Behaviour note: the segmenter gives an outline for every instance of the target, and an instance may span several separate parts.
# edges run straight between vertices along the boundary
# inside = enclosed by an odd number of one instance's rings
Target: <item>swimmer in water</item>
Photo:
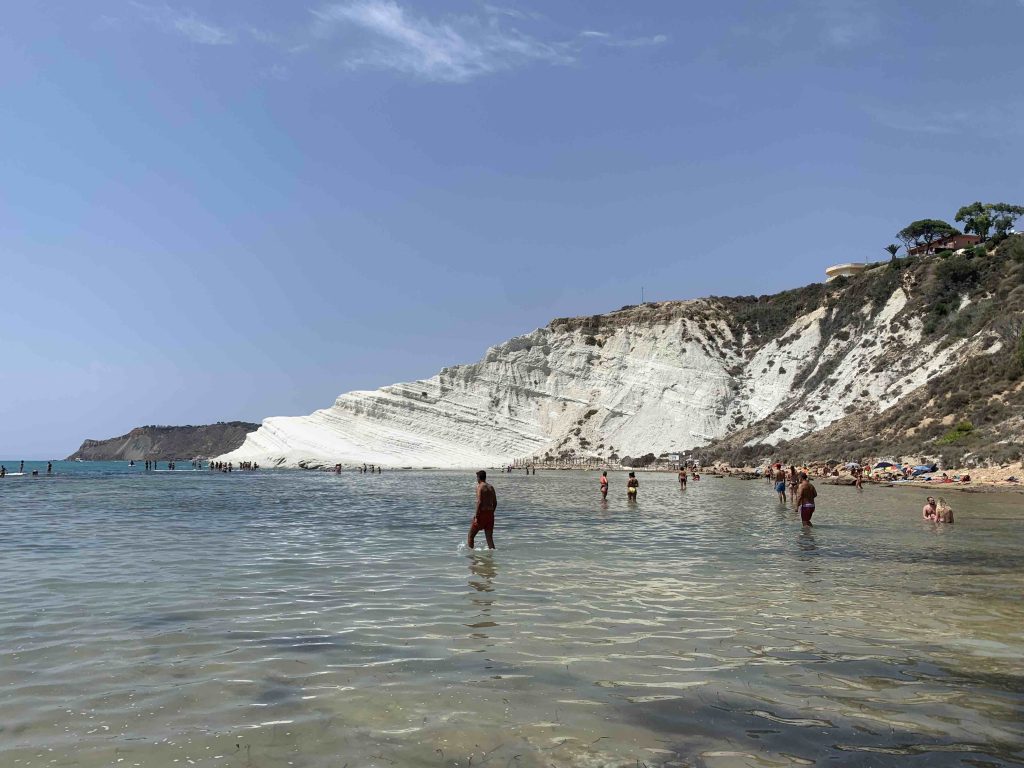
[[[489,549],[495,549],[493,535],[495,512],[497,504],[496,493],[492,485],[486,482],[486,473],[483,469],[476,473],[477,478],[476,495],[476,505],[475,514],[470,527],[467,539],[467,547],[473,550],[475,537],[480,530],[484,531]]]
[[[627,482],[627,499],[631,501],[636,501],[639,484],[634,472],[630,472],[628,481]]]
[[[607,471],[603,471],[600,480],[600,490],[602,497],[602,499],[606,499],[607,497],[609,486],[609,482],[607,476]]]
[[[926,520],[935,521],[937,516],[937,507],[936,500],[932,497],[928,496],[926,502],[922,510],[922,518]]]
[[[796,505],[800,513],[802,524],[808,527],[812,527],[811,518],[815,510],[815,500],[817,493],[815,488],[808,478],[808,475],[804,472],[800,472],[800,484],[797,490],[797,496]]]
[[[954,522],[952,507],[941,497],[940,497],[937,504],[935,522],[940,523],[953,524]]]

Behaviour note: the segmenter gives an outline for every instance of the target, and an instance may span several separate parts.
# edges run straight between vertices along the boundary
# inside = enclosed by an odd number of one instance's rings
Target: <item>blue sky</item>
[[[567,315],[599,313],[647,299],[766,293],[818,280],[829,262],[882,258],[896,231],[915,217],[952,218],[957,206],[974,200],[1022,202],[1020,48],[1024,3],[1014,0],[949,1],[817,0],[786,2],[532,2],[345,0],[330,2],[60,0],[11,4],[0,32],[0,133],[5,155],[0,167],[0,329],[0,458],[50,458],[68,454],[85,438],[106,438],[144,423],[183,424],[305,413],[330,404],[338,393],[431,375],[445,365],[477,360],[489,345]]]

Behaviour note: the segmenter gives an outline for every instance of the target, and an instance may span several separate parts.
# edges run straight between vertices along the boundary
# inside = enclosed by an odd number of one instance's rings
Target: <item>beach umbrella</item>
[[[860,467],[859,463],[855,462],[849,462],[845,464],[845,468],[851,469],[855,469]]]
[[[934,471],[932,467],[927,465],[921,465],[913,467],[913,471],[925,472],[929,472]]]
[[[882,461],[875,464],[875,469],[893,467],[896,465],[886,461]]]

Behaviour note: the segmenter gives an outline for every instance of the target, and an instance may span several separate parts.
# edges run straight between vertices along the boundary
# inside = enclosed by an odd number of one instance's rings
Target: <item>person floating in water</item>
[[[477,480],[476,493],[476,505],[475,512],[467,538],[467,548],[473,549],[476,535],[480,530],[484,531],[489,549],[494,549],[493,532],[497,502],[496,493],[492,485],[486,482],[486,473],[483,469],[476,473]]]
[[[609,483],[607,475],[607,471],[603,471],[600,480],[600,490],[602,499],[606,499],[607,497],[609,487]]]
[[[631,501],[636,501],[639,486],[639,482],[634,472],[630,472],[627,482],[627,499]]]
[[[800,513],[802,525],[812,527],[811,518],[815,510],[815,500],[817,493],[815,488],[808,478],[808,475],[804,472],[800,472],[800,484],[797,491],[796,505]]]

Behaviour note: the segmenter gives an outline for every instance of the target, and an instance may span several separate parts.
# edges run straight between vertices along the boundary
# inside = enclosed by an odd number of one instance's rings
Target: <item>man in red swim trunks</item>
[[[475,537],[480,530],[484,531],[489,549],[496,548],[493,541],[494,515],[497,504],[496,494],[494,488],[486,482],[486,472],[481,470],[476,473],[477,477],[476,496],[476,507],[475,514],[470,527],[467,540],[468,549],[473,549]]]

